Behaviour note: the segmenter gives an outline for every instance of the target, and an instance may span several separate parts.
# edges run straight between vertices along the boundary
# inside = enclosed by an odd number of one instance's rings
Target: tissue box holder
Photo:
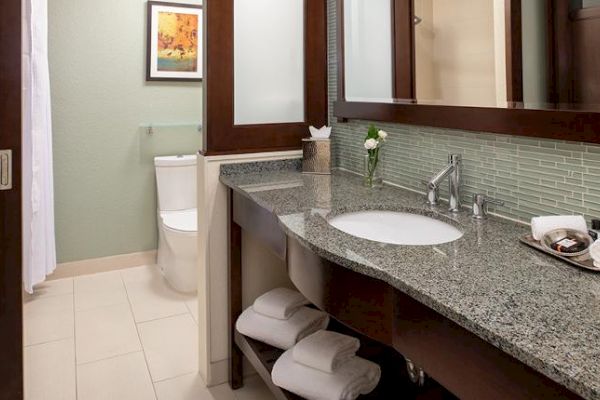
[[[302,139],[303,153],[302,172],[306,174],[329,175],[331,174],[331,143],[330,139],[321,139],[310,138],[306,139]]]

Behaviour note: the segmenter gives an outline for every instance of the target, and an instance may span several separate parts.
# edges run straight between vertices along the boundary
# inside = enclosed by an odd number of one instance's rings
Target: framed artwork
[[[147,11],[148,15],[147,44],[147,81],[201,81],[203,72],[202,31],[202,6],[186,4],[152,1],[148,1]]]

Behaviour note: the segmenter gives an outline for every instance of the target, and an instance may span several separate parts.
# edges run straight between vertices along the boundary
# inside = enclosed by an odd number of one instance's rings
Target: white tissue
[[[316,139],[327,139],[330,137],[332,128],[331,127],[323,126],[322,128],[318,129],[313,126],[310,126],[309,129],[310,132],[312,137]]]
[[[600,268],[600,239],[596,241],[590,246],[589,253],[591,257],[594,262],[594,266]]]

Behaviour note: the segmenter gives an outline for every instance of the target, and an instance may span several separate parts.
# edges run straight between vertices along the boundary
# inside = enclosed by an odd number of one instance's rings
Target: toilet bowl
[[[159,238],[157,263],[167,282],[177,291],[189,293],[197,291],[197,257],[198,253],[197,234],[198,228],[196,203],[196,156],[192,155],[180,156],[156,157],[155,163],[158,199],[158,222]]]

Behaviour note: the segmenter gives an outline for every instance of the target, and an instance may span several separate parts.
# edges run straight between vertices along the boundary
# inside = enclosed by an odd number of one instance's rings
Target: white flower
[[[378,141],[374,139],[370,138],[372,139],[367,139],[364,144],[365,149],[370,150],[371,150],[375,149],[378,145]]]
[[[378,133],[379,138],[383,140],[384,142],[388,136],[388,134],[387,132],[383,130],[379,130]]]

